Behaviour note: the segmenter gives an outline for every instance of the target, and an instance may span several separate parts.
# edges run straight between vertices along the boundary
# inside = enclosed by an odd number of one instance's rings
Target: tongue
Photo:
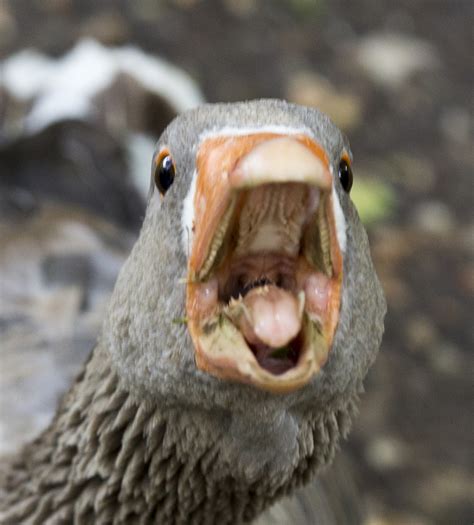
[[[245,314],[239,318],[239,327],[246,340],[252,344],[259,345],[263,344],[273,348],[280,348],[289,343],[301,330],[303,307],[300,300],[293,294],[275,286],[272,285],[253,289],[244,297],[243,302],[245,306]]]

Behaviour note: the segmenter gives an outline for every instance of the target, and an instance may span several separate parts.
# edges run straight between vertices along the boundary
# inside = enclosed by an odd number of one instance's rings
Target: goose
[[[371,260],[367,236],[349,196],[352,183],[352,155],[347,139],[323,112],[278,100],[268,99],[235,103],[206,104],[177,116],[162,133],[153,156],[148,204],[140,235],[119,275],[97,343],[78,377],[59,405],[52,423],[42,434],[0,465],[0,523],[85,524],[229,524],[251,522],[272,504],[305,483],[333,460],[341,438],[347,435],[359,401],[364,378],[380,347],[386,304]]]

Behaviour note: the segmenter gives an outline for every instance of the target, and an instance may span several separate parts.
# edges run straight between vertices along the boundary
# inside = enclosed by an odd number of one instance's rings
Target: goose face
[[[204,106],[175,118],[159,140],[152,164],[152,180],[149,203],[141,235],[119,278],[112,301],[105,333],[114,362],[126,382],[149,392],[173,394],[192,403],[232,405],[245,398],[269,400],[269,395],[284,394],[287,404],[331,397],[360,383],[380,344],[385,303],[371,262],[367,239],[348,194],[352,180],[351,155],[347,140],[328,118],[317,111],[276,101],[257,101],[247,103]]]

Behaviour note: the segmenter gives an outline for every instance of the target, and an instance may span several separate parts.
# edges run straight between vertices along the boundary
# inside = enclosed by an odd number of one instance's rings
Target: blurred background
[[[48,424],[58,399],[93,346],[115,277],[136,237],[143,216],[154,140],[175,114],[204,101],[232,101],[263,97],[278,97],[324,110],[349,135],[355,159],[353,197],[370,234],[373,256],[389,302],[385,339],[378,360],[368,375],[359,418],[349,439],[342,447],[348,465],[343,474],[352,478],[369,525],[470,524],[474,518],[472,351],[474,268],[472,107],[473,103],[473,3],[467,0],[117,0],[0,0],[0,454],[15,450]]]

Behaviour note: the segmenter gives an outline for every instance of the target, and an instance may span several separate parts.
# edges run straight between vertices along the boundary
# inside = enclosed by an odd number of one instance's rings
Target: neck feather
[[[294,467],[286,476],[265,476],[250,480],[236,474],[237,469],[226,460],[222,445],[225,429],[209,432],[198,422],[201,417],[211,418],[213,414],[183,414],[183,408],[164,408],[152,403],[139,401],[121,387],[118,378],[112,371],[107,353],[98,346],[84,369],[62,402],[50,427],[10,462],[0,482],[0,522],[7,524],[28,522],[35,523],[158,523],[162,524],[213,523],[240,523],[250,521],[277,499],[308,480],[317,468],[332,459],[340,435],[347,432],[356,401],[356,395],[349,398],[344,405],[328,413],[318,413],[307,419],[306,428],[299,433],[299,457],[295,458]]]

